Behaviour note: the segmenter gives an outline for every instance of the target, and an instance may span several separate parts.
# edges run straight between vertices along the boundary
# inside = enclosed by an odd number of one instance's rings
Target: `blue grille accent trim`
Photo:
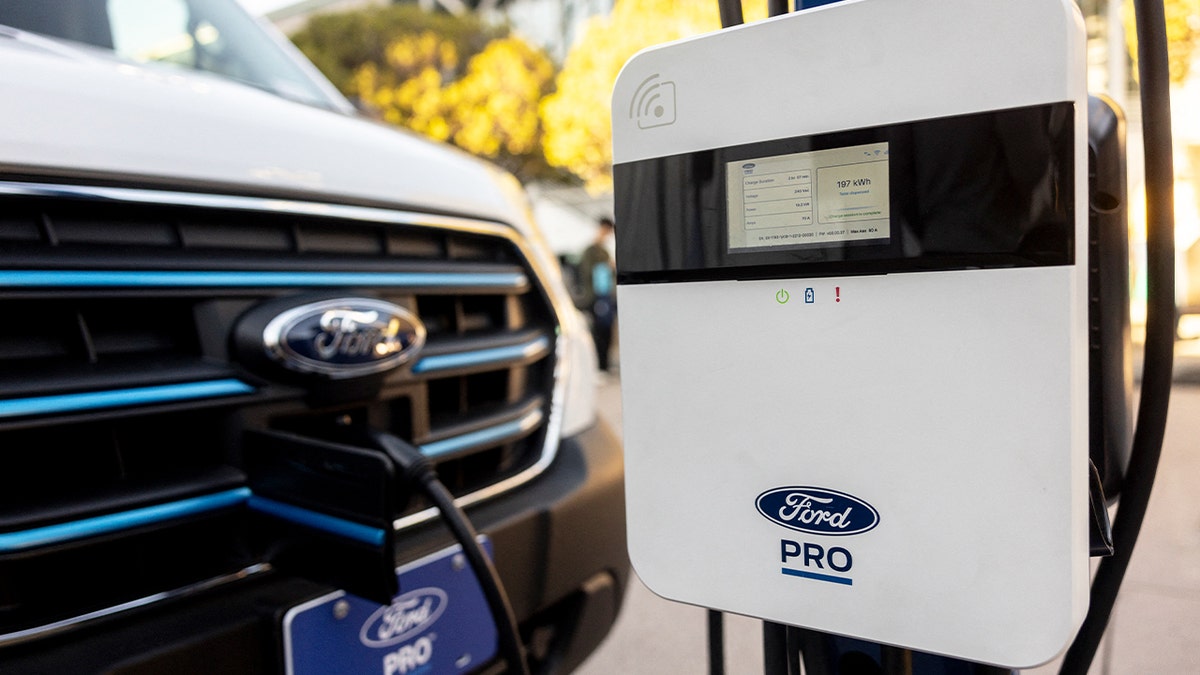
[[[548,353],[550,346],[548,338],[541,337],[525,344],[485,349],[474,351],[432,356],[421,358],[413,367],[412,372],[416,374],[425,374],[440,371],[516,360]]]
[[[541,412],[537,411],[522,418],[501,424],[496,426],[430,443],[420,446],[422,453],[431,458],[435,458],[470,448],[499,442],[511,437],[517,436],[540,423],[543,416]]]
[[[84,538],[200,514],[241,504],[250,496],[250,488],[239,488],[233,490],[127,511],[16,532],[0,534],[0,553],[12,553],[36,547],[63,543]]]
[[[18,270],[0,272],[0,287],[50,287],[93,288],[130,287],[142,288],[247,287],[343,287],[366,286],[407,287],[480,287],[510,289],[521,289],[529,283],[523,273],[385,273],[363,272],[249,272],[227,271],[88,271]]]
[[[298,524],[331,533],[338,536],[375,546],[382,546],[385,540],[384,530],[287,504],[259,496],[255,495],[249,497],[248,506],[252,509]]]
[[[10,417],[84,411],[134,405],[143,405],[253,393],[255,388],[237,379],[208,381],[133,388],[129,389],[56,395],[0,401],[0,419]]]

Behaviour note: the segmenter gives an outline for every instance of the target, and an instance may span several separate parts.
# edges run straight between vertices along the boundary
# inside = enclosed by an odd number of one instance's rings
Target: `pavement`
[[[1200,674],[1200,489],[1200,356],[1200,340],[1177,342],[1173,392],[1161,462],[1144,526],[1105,638],[1089,673],[1093,675]],[[634,577],[621,616],[603,645],[575,672],[580,675],[607,675],[614,673],[663,675],[707,673],[705,610],[656,597]],[[763,673],[761,621],[728,614],[725,619],[726,672],[732,675]],[[601,415],[621,431],[619,376],[609,376],[597,391]],[[1025,673],[1048,675],[1058,671],[1058,660]]]

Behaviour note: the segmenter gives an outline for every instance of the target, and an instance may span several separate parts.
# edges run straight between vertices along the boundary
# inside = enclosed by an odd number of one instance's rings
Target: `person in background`
[[[582,253],[578,267],[579,281],[582,292],[582,305],[590,314],[592,321],[592,333],[596,347],[599,367],[604,372],[609,372],[609,358],[616,315],[615,276],[614,260],[610,250],[613,241],[614,224],[612,219],[605,217],[598,221],[599,228],[596,239]]]

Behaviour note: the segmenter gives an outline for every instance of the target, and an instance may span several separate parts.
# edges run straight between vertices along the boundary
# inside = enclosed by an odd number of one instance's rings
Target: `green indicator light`
[[[775,300],[780,304],[785,304],[790,300],[790,295],[785,289],[781,289],[776,293]]]

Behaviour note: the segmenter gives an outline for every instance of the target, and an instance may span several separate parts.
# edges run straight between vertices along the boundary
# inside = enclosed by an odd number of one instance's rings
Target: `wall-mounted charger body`
[[[1086,612],[1088,573],[1087,513],[1088,389],[1085,32],[1077,8],[1067,0],[850,0],[645,50],[627,64],[614,88],[613,125],[619,315],[630,557],[641,579],[666,598],[764,619],[992,664],[1026,667],[1050,660],[1070,641]]]

